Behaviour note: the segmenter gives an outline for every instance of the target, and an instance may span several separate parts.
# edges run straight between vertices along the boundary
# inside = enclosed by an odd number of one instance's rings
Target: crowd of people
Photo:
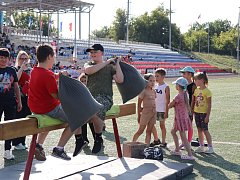
[[[119,83],[123,83],[123,74],[119,64],[120,58],[115,63],[115,58],[108,59],[107,61],[103,61],[104,48],[99,44],[95,44],[86,50],[90,55],[90,59],[84,66],[84,71],[80,68],[73,65],[69,67],[61,67],[59,62],[54,65],[55,59],[53,48],[49,45],[39,45],[36,51],[36,56],[37,62],[33,67],[30,61],[30,56],[26,51],[20,50],[16,58],[15,68],[9,64],[11,56],[10,52],[8,48],[0,48],[0,117],[4,112],[4,120],[11,120],[17,118],[22,118],[32,114],[42,114],[68,122],[68,118],[61,105],[58,95],[58,88],[57,83],[60,73],[64,75],[71,76],[78,79],[85,84],[93,96],[99,103],[103,104],[103,108],[88,121],[91,128],[94,140],[92,152],[94,154],[98,153],[101,149],[103,145],[102,132],[106,113],[111,107],[113,103],[112,79]],[[88,143],[86,126],[80,127],[72,133],[68,125],[64,130],[56,147],[53,148],[52,155],[65,160],[69,160],[71,159],[64,150],[64,147],[72,135],[75,134],[75,148],[73,153],[73,157],[78,155],[81,151]],[[5,147],[4,158],[9,160],[15,158],[11,151],[13,145],[15,149],[22,150],[27,149],[25,138],[27,137],[22,137],[11,140],[5,140]],[[45,162],[46,158],[43,146],[49,132],[39,133],[38,135],[35,153],[35,159]],[[78,70],[78,74],[72,73],[68,69]]]
[[[32,47],[22,46],[17,46],[17,56],[14,55],[16,51],[13,43],[9,46],[10,40],[6,45],[7,48],[0,48],[0,118],[4,112],[4,121],[25,117],[31,114],[42,114],[68,122],[68,118],[61,105],[58,95],[58,89],[57,82],[60,74],[70,76],[77,79],[86,85],[95,100],[102,104],[103,108],[89,120],[88,124],[92,132],[94,143],[92,151],[93,154],[99,153],[103,145],[102,131],[105,125],[104,121],[106,113],[113,105],[113,80],[118,83],[124,83],[124,76],[119,63],[121,61],[127,61],[123,58],[110,58],[104,61],[104,47],[100,44],[95,44],[85,50],[89,54],[90,60],[82,67],[75,64],[68,66],[61,66],[60,62],[55,63],[55,53],[53,48],[49,45],[39,45],[37,49]],[[165,123],[170,109],[174,107],[175,113],[174,124],[171,131],[175,145],[175,149],[171,151],[171,155],[180,155],[182,159],[194,160],[190,145],[193,135],[192,121],[195,118],[196,125],[198,130],[199,146],[196,152],[203,153],[213,153],[211,136],[208,130],[208,126],[211,109],[211,91],[207,88],[208,80],[206,73],[195,73],[194,69],[190,67],[186,67],[181,70],[182,76],[173,82],[176,86],[178,93],[170,102],[170,89],[168,85],[164,80],[167,72],[163,69],[156,69],[155,74],[145,74],[144,77],[148,83],[146,87],[139,95],[137,109],[139,127],[132,140],[134,143],[144,131],[146,128],[146,134],[145,143],[149,146],[159,146],[163,148],[167,147]],[[71,133],[69,126],[64,129],[56,147],[53,148],[52,155],[65,160],[69,160],[72,158],[65,152],[64,147],[74,133],[75,139],[75,148],[72,155],[76,157],[89,142],[87,135],[87,124]],[[16,149],[22,150],[28,148],[25,141],[26,137],[22,137],[5,141],[5,146],[4,159],[14,159],[12,152],[12,145]],[[35,156],[36,160],[45,161],[46,158],[43,145],[47,136],[48,132],[38,134]],[[161,141],[157,132],[156,121],[159,121],[161,132]],[[204,134],[208,143],[208,149],[204,150]],[[183,147],[187,150],[188,155],[182,155],[181,150]],[[176,132],[180,133],[181,144],[179,144],[179,138]],[[151,144],[151,137],[153,134],[153,141]],[[10,62],[14,63],[14,67]]]

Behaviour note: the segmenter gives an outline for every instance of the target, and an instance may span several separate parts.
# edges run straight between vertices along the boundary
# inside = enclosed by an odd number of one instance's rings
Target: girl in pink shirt
[[[189,113],[191,113],[191,110],[186,90],[188,83],[188,82],[185,78],[181,77],[172,83],[177,85],[176,86],[177,91],[178,89],[178,93],[175,97],[172,102],[169,103],[169,108],[170,108],[174,107],[175,113],[174,124],[171,133],[173,137],[175,145],[175,150],[171,151],[172,156],[173,155],[177,155],[181,156],[181,159],[195,160],[192,154],[190,145],[187,139],[186,132],[187,131],[192,128],[192,124],[190,119],[189,117]],[[180,149],[179,144],[179,140],[177,135],[177,131],[179,131],[182,142],[186,148],[186,149],[188,153],[187,155],[182,155]]]

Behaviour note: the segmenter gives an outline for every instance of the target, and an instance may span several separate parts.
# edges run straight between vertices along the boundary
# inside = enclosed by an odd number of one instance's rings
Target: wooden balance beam
[[[38,123],[36,118],[20,118],[22,119],[17,119],[9,121],[0,122],[0,140],[7,140],[19,137],[30,135],[32,135],[32,139],[31,144],[29,150],[28,157],[25,168],[23,180],[28,180],[30,175],[32,164],[33,159],[36,146],[37,134],[42,132],[51,131],[64,128],[68,125],[65,123],[60,125],[56,125],[43,128],[38,128]],[[119,115],[115,116],[106,116],[105,120],[110,119],[112,119],[113,128],[114,132],[117,150],[118,156],[120,158],[122,157],[122,153],[117,125],[116,118],[130,115],[135,114],[136,114],[136,104],[134,103],[131,103],[127,104],[119,105],[120,109],[120,111]]]

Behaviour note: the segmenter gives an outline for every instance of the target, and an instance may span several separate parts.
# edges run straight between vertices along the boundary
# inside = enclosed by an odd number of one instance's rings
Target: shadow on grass
[[[211,155],[203,154],[195,154],[194,152],[194,155],[196,159],[196,161],[186,160],[182,160],[180,156],[174,156],[166,154],[165,155],[166,158],[177,162],[184,163],[188,163],[193,164],[193,166],[194,170],[199,171],[197,172],[202,176],[197,178],[210,179],[229,179],[225,174],[223,171],[218,168],[210,166],[204,165],[198,163],[197,160],[198,159],[201,161],[206,162],[210,164],[212,164],[226,170],[231,171],[238,173],[240,172],[240,166],[236,164],[228,162],[221,157],[221,158],[216,154]],[[197,177],[199,175],[197,175],[193,173],[183,178],[186,179],[192,179]],[[231,168],[235,167],[235,171]]]
[[[230,162],[226,160],[221,156],[215,153],[213,154],[196,154],[196,156],[199,160],[212,164],[228,171],[236,173],[238,176],[240,173],[240,165],[235,163]]]
[[[4,159],[4,167],[10,166],[16,164],[23,162],[25,162],[27,159],[28,155],[28,151],[26,150],[14,150],[12,151],[14,156],[15,156],[15,159],[14,160],[10,160]]]
[[[85,146],[87,147],[83,148],[83,152],[87,155],[91,155],[102,156],[110,156],[104,152],[105,146],[103,146],[100,152],[96,154],[92,154],[92,148],[91,150],[90,146]]]
[[[114,133],[110,132],[109,132],[105,130],[105,132],[104,130],[102,134],[105,136],[105,139],[110,141],[115,142],[115,138]],[[121,145],[124,141],[127,141],[127,138],[120,136],[119,135]]]

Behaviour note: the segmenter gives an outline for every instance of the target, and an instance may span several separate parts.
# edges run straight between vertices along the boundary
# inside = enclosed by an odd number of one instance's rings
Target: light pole
[[[201,51],[201,42],[200,44],[201,41],[200,36],[200,32],[199,34],[199,54]]]
[[[171,0],[170,1],[170,10],[169,14],[170,12],[169,17],[169,48],[171,51],[171,12],[172,14],[171,5]]]
[[[239,48],[240,42],[239,44],[240,38],[240,32],[239,27],[240,29],[239,25],[240,27],[240,8],[239,6],[239,10],[238,21],[238,27],[237,25],[238,29],[238,33],[237,44],[237,62],[239,65]]]
[[[207,38],[208,44],[208,55],[209,53],[210,47],[210,43],[209,30],[210,26],[208,22],[206,27],[208,30],[208,34]]]
[[[127,44],[129,41],[129,4],[130,4],[129,0],[127,2],[127,26],[126,39]]]

